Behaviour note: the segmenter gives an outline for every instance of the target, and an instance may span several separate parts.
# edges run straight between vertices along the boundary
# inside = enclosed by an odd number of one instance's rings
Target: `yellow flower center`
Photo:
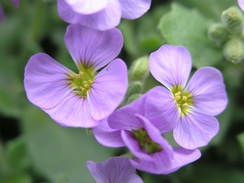
[[[88,92],[89,94],[93,81],[94,83],[95,74],[95,70],[91,67],[85,68],[81,63],[79,66],[79,74],[74,73],[70,73],[69,76],[69,81],[68,83],[71,88],[72,88],[74,93],[78,96],[82,98],[87,98]]]
[[[185,90],[180,86],[173,86],[171,90],[171,91],[173,95],[174,100],[177,106],[180,111],[181,117],[189,113],[193,104],[193,98],[191,93]]]
[[[141,149],[144,149],[147,153],[148,154],[152,154],[157,152],[161,152],[163,150],[161,146],[155,142],[151,140],[151,139],[145,129],[143,127],[137,130],[133,130],[133,136],[135,140],[137,140],[139,145]]]

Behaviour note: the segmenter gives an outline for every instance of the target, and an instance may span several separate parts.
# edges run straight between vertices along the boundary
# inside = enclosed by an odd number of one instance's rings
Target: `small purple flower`
[[[3,9],[1,3],[0,4],[0,21],[3,21],[5,18],[4,10]]]
[[[144,14],[149,9],[151,4],[151,0],[94,0],[58,0],[58,11],[61,18],[65,21],[69,23],[78,23],[83,25],[89,27],[100,30],[107,30],[117,26],[120,22],[121,17],[128,19],[134,19],[138,18]]]
[[[98,183],[143,183],[142,179],[137,175],[136,174],[135,169],[131,164],[128,158],[124,157],[112,157],[104,162],[98,163],[91,161],[87,161],[86,165],[90,172],[97,182]]]
[[[177,170],[181,167],[198,159],[202,155],[198,149],[194,150],[187,150],[183,148],[173,148],[161,135],[164,130],[156,128],[163,122],[162,117],[159,121],[159,116],[149,112],[150,108],[153,109],[155,104],[148,103],[149,96],[156,92],[160,88],[156,87],[145,94],[140,98],[130,104],[119,109],[110,115],[107,120],[105,120],[98,126],[93,128],[93,132],[96,138],[101,144],[113,147],[118,147],[127,146],[136,158],[130,160],[132,165],[139,170],[157,174],[167,174]]]
[[[210,140],[216,135],[219,129],[219,123],[213,116],[217,115],[223,111],[227,104],[227,97],[221,73],[216,69],[212,67],[204,67],[196,71],[187,85],[186,85],[192,66],[191,56],[187,49],[181,46],[164,45],[158,50],[152,53],[149,58],[149,67],[153,76],[167,88],[161,87],[161,89],[153,93],[149,101],[152,103],[157,103],[157,107],[153,110],[157,113],[161,110],[165,114],[167,118],[165,125],[171,126],[167,128],[175,127],[173,132],[176,142],[183,147],[189,149],[193,149],[198,147],[207,145]]]
[[[17,9],[18,7],[19,9],[19,0],[12,0],[12,1]]]
[[[31,57],[25,69],[25,74],[24,83],[28,99],[47,113],[56,121],[61,125],[75,127],[93,127],[99,124],[105,118],[112,113],[122,100],[126,91],[128,83],[127,74],[127,69],[125,63],[120,59],[113,60],[119,53],[123,44],[123,38],[121,32],[116,28],[106,31],[99,31],[76,24],[68,26],[65,36],[65,43],[79,71],[78,75],[59,63],[44,53],[39,53]],[[102,68],[101,72],[96,72]]]

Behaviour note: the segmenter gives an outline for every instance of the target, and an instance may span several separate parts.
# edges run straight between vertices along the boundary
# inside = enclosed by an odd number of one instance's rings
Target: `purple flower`
[[[238,4],[240,8],[244,11],[244,0],[238,0]]]
[[[116,28],[106,31],[99,31],[76,24],[68,26],[65,36],[65,44],[79,71],[78,75],[59,63],[44,53],[39,53],[31,57],[25,69],[25,73],[24,84],[28,99],[47,113],[56,121],[62,125],[74,127],[92,127],[97,125],[106,117],[112,113],[122,100],[126,91],[128,83],[127,74],[127,69],[125,64],[122,60],[118,59],[113,60],[119,53],[122,47],[123,41],[121,32]],[[102,68],[100,72],[97,71]]]
[[[97,140],[102,144],[107,146],[116,147],[127,146],[136,158],[130,160],[133,166],[138,169],[144,171],[157,174],[167,174],[177,170],[181,167],[198,159],[202,155],[198,149],[194,150],[187,150],[183,148],[174,148],[161,136],[163,129],[158,129],[157,126],[160,126],[165,121],[153,113],[148,111],[154,108],[152,103],[148,102],[149,96],[156,92],[161,87],[156,87],[145,94],[140,98],[130,104],[119,109],[109,116],[107,121],[105,120],[98,126],[93,128],[93,132]]]
[[[12,0],[12,1],[17,9],[18,7],[19,9],[19,0]]]
[[[124,157],[114,157],[109,159],[104,162],[98,163],[91,161],[87,161],[87,163],[86,164],[90,172],[97,182],[98,183],[123,183],[121,182],[128,183],[143,183],[142,179],[137,175],[135,173],[135,169],[131,164],[128,158]]]
[[[151,4],[151,0],[105,0],[58,0],[58,11],[61,18],[65,21],[69,23],[78,23],[83,25],[89,27],[100,30],[107,30],[117,26],[120,22],[121,17],[128,19],[134,19],[138,18],[144,14],[149,9]]]
[[[5,16],[1,3],[0,4],[0,21],[3,21],[5,18]]]
[[[207,145],[210,140],[216,135],[219,129],[219,123],[213,116],[217,115],[223,111],[227,104],[227,98],[222,76],[218,70],[212,67],[204,67],[196,71],[187,85],[186,85],[192,66],[191,56],[185,47],[178,46],[164,45],[158,50],[152,53],[149,58],[149,67],[153,76],[167,88],[161,87],[161,89],[153,93],[149,101],[152,103],[157,103],[157,107],[154,110],[157,114],[161,109],[168,119],[166,120],[164,125],[168,125],[168,129],[174,127],[173,135],[177,143],[183,147],[189,149],[193,149],[198,147]]]

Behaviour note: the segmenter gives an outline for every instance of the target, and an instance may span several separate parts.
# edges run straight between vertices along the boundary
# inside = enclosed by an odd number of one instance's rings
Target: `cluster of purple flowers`
[[[219,124],[215,116],[222,112],[227,104],[227,98],[222,76],[217,69],[210,67],[205,67],[198,70],[188,82],[192,66],[191,56],[187,49],[181,46],[164,45],[150,55],[148,63],[150,71],[154,78],[164,85],[153,88],[131,103],[118,109],[117,108],[124,98],[128,85],[128,76],[126,64],[120,59],[115,59],[122,49],[123,43],[123,37],[120,31],[114,27],[119,24],[120,18],[135,19],[144,14],[150,8],[151,0],[58,0],[58,12],[63,19],[71,24],[67,28],[64,40],[67,48],[78,69],[78,73],[73,72],[44,53],[38,53],[31,57],[26,65],[24,83],[27,96],[30,101],[51,116],[50,117],[63,126],[91,128],[96,139],[105,146],[114,147],[120,147],[127,146],[135,158],[130,159],[123,157],[112,158],[103,163],[87,162],[87,167],[98,182],[143,182],[135,173],[135,168],[144,171],[156,174],[168,174],[200,158],[201,154],[197,148],[208,144],[211,139],[218,133]],[[172,147],[162,135],[173,130],[174,140],[179,144],[179,147]]]

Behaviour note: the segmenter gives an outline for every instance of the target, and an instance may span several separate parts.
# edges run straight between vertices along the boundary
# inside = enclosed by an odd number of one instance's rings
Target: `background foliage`
[[[112,156],[125,153],[125,148],[118,149],[106,148],[97,143],[93,135],[87,135],[86,130],[61,127],[49,118],[49,116],[28,101],[26,97],[23,85],[24,68],[31,55],[40,52],[44,52],[68,67],[75,70],[74,64],[64,44],[63,39],[67,24],[58,17],[55,0],[20,0],[20,8],[16,9],[9,0],[1,0],[6,16],[5,20],[0,23],[0,183],[38,183],[43,182],[66,183],[91,183],[95,182],[87,169],[85,164],[86,160],[103,161]],[[124,38],[124,47],[119,57],[121,58],[130,66],[132,61],[143,56],[147,56],[165,43],[185,46],[192,53],[194,70],[204,66],[213,66],[221,70],[224,76],[229,99],[228,107],[222,114],[217,117],[220,123],[220,131],[207,147],[202,148],[202,157],[197,161],[169,175],[154,175],[143,172],[138,172],[146,183],[158,182],[169,183],[190,183],[194,182],[201,183],[244,183],[244,99],[243,95],[244,87],[244,62],[236,65],[226,61],[220,48],[216,46],[208,39],[207,32],[208,26],[212,23],[220,21],[222,11],[232,6],[237,6],[237,2],[233,0],[206,0],[202,1],[192,0],[153,0],[152,7],[144,16],[134,21],[122,20],[118,28],[122,31]],[[148,77],[145,91],[159,83]],[[174,144],[171,134],[164,135]]]

